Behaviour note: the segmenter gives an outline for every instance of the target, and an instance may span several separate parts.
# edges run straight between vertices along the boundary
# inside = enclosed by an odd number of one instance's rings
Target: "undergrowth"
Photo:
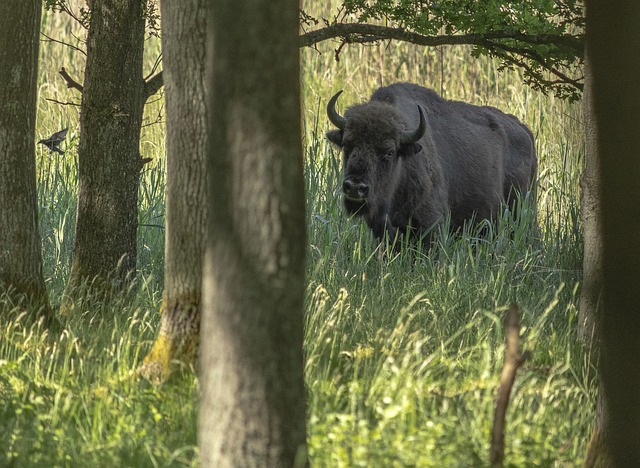
[[[594,420],[594,365],[576,339],[576,308],[581,271],[582,241],[579,207],[579,178],[584,150],[580,107],[534,92],[524,86],[518,73],[498,73],[495,62],[475,59],[465,48],[426,49],[396,43],[344,48],[336,63],[332,43],[302,51],[302,71],[305,177],[307,192],[308,249],[305,333],[305,376],[308,393],[308,440],[312,466],[487,466],[493,406],[504,351],[503,312],[514,301],[522,307],[523,344],[532,357],[520,370],[507,414],[506,461],[509,466],[574,466],[580,464]],[[88,299],[70,316],[61,317],[64,331],[54,337],[40,324],[25,324],[21,307],[1,297],[0,354],[0,466],[197,466],[197,378],[188,374],[158,388],[136,378],[135,372],[155,336],[163,282],[165,161],[163,124],[154,122],[162,108],[161,98],[147,107],[148,126],[144,127],[140,152],[154,160],[142,174],[139,205],[138,275],[129,292],[107,304]],[[339,89],[346,89],[340,103],[345,106],[367,99],[373,88],[396,81],[411,81],[431,87],[449,99],[493,105],[522,119],[534,133],[540,166],[537,198],[539,237],[533,236],[533,212],[516,221],[507,214],[481,236],[474,226],[454,236],[445,231],[430,250],[416,243],[403,245],[397,254],[380,259],[374,238],[360,220],[346,216],[340,201],[340,155],[326,141],[325,101]],[[81,76],[83,58],[58,44],[43,43],[37,130],[39,138],[69,126],[64,155],[52,154],[39,147],[37,157],[39,210],[46,283],[54,306],[61,300],[72,254],[77,194],[78,110],[46,100],[79,101],[79,96],[66,88],[56,72],[62,64],[75,76]],[[42,27],[52,36],[73,25],[69,19],[47,13]],[[148,39],[148,69],[152,66],[160,44]]]

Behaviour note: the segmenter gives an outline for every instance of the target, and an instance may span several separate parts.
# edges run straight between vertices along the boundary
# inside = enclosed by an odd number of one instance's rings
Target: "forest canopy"
[[[393,39],[422,45],[471,44],[476,57],[485,55],[498,59],[502,69],[522,68],[525,83],[542,92],[553,92],[556,96],[577,99],[583,87],[584,78],[582,72],[584,44],[584,7],[582,1],[568,0],[537,0],[515,1],[487,0],[480,1],[458,0],[444,2],[407,0],[394,1],[388,0],[369,1],[359,0],[345,0],[332,17],[319,18],[302,11],[301,22],[304,33],[301,39],[303,46],[333,37],[340,37],[342,42],[336,51],[336,59],[344,45],[351,43],[366,43]]]

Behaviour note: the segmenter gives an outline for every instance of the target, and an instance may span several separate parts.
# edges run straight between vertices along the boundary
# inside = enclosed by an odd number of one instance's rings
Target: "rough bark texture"
[[[587,39],[592,69],[594,106],[598,130],[599,167],[601,176],[601,195],[603,246],[603,305],[600,322],[602,343],[601,374],[608,416],[609,436],[604,440],[610,451],[614,466],[640,466],[640,339],[640,246],[640,192],[637,185],[640,178],[640,92],[637,72],[640,68],[640,2],[613,0],[607,2],[587,1]]]
[[[25,295],[33,305],[40,308],[46,316],[51,317],[42,271],[41,243],[37,218],[35,151],[35,137],[39,36],[42,4],[40,0],[0,2],[0,247],[0,292],[8,292],[13,296]]]
[[[68,290],[73,296],[74,288],[86,281],[111,279],[123,280],[135,271],[137,250],[136,246],[138,186],[142,160],[139,151],[139,141],[144,105],[146,98],[142,70],[145,19],[143,15],[145,3],[141,0],[92,0],[91,5],[91,18],[87,40],[87,55],[80,118],[81,136],[78,150],[79,168],[78,210],[71,276]]]
[[[156,341],[141,370],[151,380],[162,381],[167,378],[175,362],[195,366],[198,347],[203,259],[206,228],[206,147],[205,82],[206,0],[190,0],[186,2],[163,0],[161,4],[162,24],[163,72],[166,92],[167,210],[165,256],[165,286],[160,330]]]
[[[584,234],[583,278],[579,306],[579,314],[578,335],[585,344],[590,345],[597,342],[597,318],[602,299],[602,244],[600,198],[600,179],[598,165],[596,127],[592,96],[592,86],[591,67],[586,53],[585,84],[583,96],[585,131],[585,157],[583,173],[581,179],[581,210]]]
[[[305,225],[300,122],[297,2],[289,0],[249,0],[239,3],[222,0],[212,0],[210,14],[209,96],[211,105],[209,164],[210,189],[209,198],[210,215],[203,285],[203,312],[201,354],[202,392],[199,440],[202,467],[264,466],[298,466],[306,462],[303,366],[303,314]]]

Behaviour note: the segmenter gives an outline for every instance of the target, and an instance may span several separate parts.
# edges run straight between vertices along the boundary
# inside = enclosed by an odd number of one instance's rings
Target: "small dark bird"
[[[37,143],[42,144],[49,148],[50,152],[56,151],[60,154],[64,154],[62,150],[59,147],[60,143],[65,140],[68,128],[66,128],[53,134],[47,139],[42,139]]]

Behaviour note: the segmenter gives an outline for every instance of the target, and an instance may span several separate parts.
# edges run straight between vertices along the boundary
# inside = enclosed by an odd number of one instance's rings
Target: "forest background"
[[[516,465],[573,465],[581,462],[595,419],[594,362],[576,338],[577,303],[582,257],[579,178],[584,150],[582,107],[527,88],[519,71],[500,71],[498,62],[472,56],[469,47],[426,48],[396,43],[344,47],[337,62],[332,42],[302,50],[303,133],[309,242],[306,303],[305,376],[308,392],[309,452],[315,466],[402,465],[439,466],[482,463],[487,457],[494,398],[503,354],[502,311],[514,300],[523,310],[523,346],[533,354],[521,371],[509,410],[507,460]],[[165,184],[162,94],[147,105],[140,147],[142,156],[153,158],[142,173],[139,200],[138,275],[129,295],[107,307],[90,299],[65,320],[63,333],[52,345],[43,326],[25,326],[19,316],[7,321],[0,335],[0,383],[3,456],[3,464],[38,466],[66,465],[187,466],[197,463],[196,437],[198,381],[192,375],[158,388],[133,378],[143,356],[149,351],[157,330],[163,283]],[[329,96],[344,88],[343,104],[364,101],[376,87],[396,81],[410,81],[430,86],[446,98],[491,105],[516,115],[532,129],[540,162],[538,199],[540,242],[529,241],[530,218],[516,225],[507,215],[489,236],[480,240],[473,230],[460,238],[443,238],[440,247],[414,264],[406,252],[387,262],[378,261],[370,234],[359,221],[345,217],[340,203],[340,155],[323,139],[328,126],[323,109]],[[74,76],[82,76],[83,55],[59,43],[44,41],[41,48],[37,134],[40,139],[69,126],[64,156],[39,148],[37,156],[39,211],[47,288],[53,303],[60,302],[69,274],[77,197],[77,164],[78,112],[75,106],[59,104],[79,100],[57,73],[62,65]],[[43,32],[50,37],[81,35],[72,19],[48,12],[43,19]],[[150,73],[160,52],[159,39],[150,36],[145,43],[146,68]],[[334,7],[317,15],[330,17]]]

